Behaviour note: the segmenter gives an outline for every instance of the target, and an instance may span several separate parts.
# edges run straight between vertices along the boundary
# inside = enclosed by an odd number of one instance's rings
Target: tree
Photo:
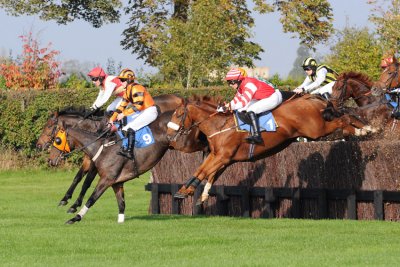
[[[124,39],[120,42],[124,49],[129,50],[150,65],[161,69],[166,78],[179,79],[185,79],[186,86],[201,83],[200,76],[204,76],[204,64],[199,64],[201,59],[208,58],[207,64],[209,72],[218,71],[231,64],[253,66],[253,59],[257,59],[262,51],[261,46],[251,41],[251,30],[255,23],[246,0],[174,0],[171,7],[171,1],[161,0],[131,0],[122,8],[122,1],[112,0],[77,1],[71,0],[58,1],[52,0],[45,1],[29,0],[24,1],[8,0],[0,0],[0,8],[4,8],[13,15],[31,14],[39,14],[42,20],[54,20],[58,23],[66,24],[76,19],[83,19],[89,22],[95,27],[100,27],[103,23],[118,22],[121,10],[131,16],[128,23],[128,28],[123,31]],[[285,32],[297,33],[301,43],[310,48],[321,42],[326,41],[332,32],[332,16],[330,4],[327,0],[273,0],[271,4],[264,0],[253,0],[255,5],[254,10],[262,14],[267,12],[280,11],[282,16],[280,20],[283,25]],[[179,62],[173,65],[170,61],[184,60],[188,65],[184,65]],[[207,41],[216,46],[207,45]],[[213,25],[220,25],[219,29]]]
[[[378,78],[381,72],[379,65],[382,54],[380,46],[377,40],[372,33],[369,33],[368,28],[359,29],[352,27],[348,27],[337,33],[337,41],[331,48],[331,53],[325,59],[325,63],[330,66],[338,72],[354,71],[363,72],[375,79]]]
[[[90,23],[96,28],[101,26],[105,23],[114,23],[119,21],[120,13],[119,9],[123,6],[120,0],[83,0],[75,1],[77,0],[49,1],[27,0],[22,1],[18,0],[0,0],[0,8],[2,8],[8,13],[15,16],[24,15],[39,15],[41,19],[46,21],[53,20],[60,24],[66,24],[77,19],[82,19]]]
[[[190,6],[185,22],[179,19],[171,19],[166,26],[167,31],[160,32],[156,42],[152,43],[152,51],[159,51],[152,64],[160,69],[161,73],[170,81],[183,81],[183,85],[187,88],[193,85],[199,85],[203,83],[203,80],[218,79],[228,66],[233,65],[248,66],[252,66],[252,59],[258,59],[258,54],[263,51],[259,45],[246,40],[250,37],[247,27],[250,27],[254,22],[252,18],[246,15],[249,11],[244,7],[245,2],[239,2],[233,6],[230,1],[225,1],[204,0],[196,2]]]
[[[297,56],[293,64],[293,68],[292,69],[289,73],[288,77],[295,80],[299,80],[305,77],[304,71],[302,67],[302,64],[305,59],[310,56],[310,51],[306,46],[302,45],[297,49]]]
[[[31,32],[29,34],[20,36],[23,43],[23,49],[22,54],[19,59],[6,61],[0,65],[0,75],[3,77],[6,88],[15,90],[30,89],[38,89],[36,90],[45,89],[56,88],[58,84],[58,79],[61,74],[59,67],[59,63],[56,59],[56,57],[59,53],[59,51],[51,49],[51,43],[45,47],[41,47],[40,43],[37,38],[35,38]]]
[[[300,43],[313,50],[317,43],[321,43],[327,41],[333,32],[332,20],[333,20],[332,8],[327,0],[289,0],[285,1],[276,1],[276,4],[281,14],[280,22],[282,23],[284,31],[285,32],[297,33],[299,35]]]
[[[374,5],[373,11],[374,13],[370,16],[370,20],[376,25],[376,30],[380,40],[382,48],[385,53],[394,53],[395,51],[399,52],[400,44],[400,34],[399,30],[400,26],[400,0],[380,0],[382,1],[374,0],[369,0],[368,4]],[[384,4],[390,2],[387,6]],[[387,8],[385,11],[385,7]]]

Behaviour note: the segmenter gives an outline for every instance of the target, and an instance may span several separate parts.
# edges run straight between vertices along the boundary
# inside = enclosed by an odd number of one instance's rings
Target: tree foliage
[[[89,22],[95,27],[99,27],[106,23],[118,21],[121,10],[131,17],[123,34],[124,38],[121,42],[123,49],[129,50],[151,66],[158,67],[163,73],[166,78],[174,80],[181,79],[187,86],[193,84],[201,84],[206,73],[217,71],[217,75],[225,67],[231,64],[253,66],[253,60],[259,58],[259,54],[263,51],[260,45],[251,41],[254,22],[248,0],[199,0],[195,1],[183,0],[168,1],[164,0],[131,0],[127,2],[115,0],[82,0],[78,1],[70,0],[57,1],[53,0],[44,1],[32,0],[19,1],[13,0],[0,0],[0,7],[13,15],[39,15],[42,20],[53,20],[63,25],[79,18]],[[332,18],[331,8],[328,0],[253,0],[254,6],[254,11],[262,13],[277,11],[281,13],[281,21],[285,32],[296,33],[301,43],[311,48],[327,39],[333,31],[331,22]]]
[[[352,27],[348,27],[337,33],[337,41],[331,48],[331,53],[325,59],[325,63],[326,63],[338,72],[354,71],[363,72],[375,79],[377,79],[381,72],[379,65],[382,54],[380,46],[376,38],[375,39],[373,34],[368,31],[368,28],[364,28],[360,29]]]
[[[276,4],[281,14],[280,22],[282,23],[284,31],[285,32],[297,33],[301,44],[306,46],[312,50],[318,43],[326,42],[334,31],[332,23],[333,19],[332,9],[329,2],[326,0],[288,0],[286,1],[276,1]]]
[[[59,66],[60,64],[56,59],[56,57],[59,53],[59,51],[51,49],[51,44],[49,44],[45,47],[41,47],[39,41],[34,37],[32,33],[28,33],[30,34],[19,36],[23,42],[23,47],[22,54],[18,60],[13,60],[11,59],[1,64],[0,65],[0,74],[4,79],[6,88],[15,90],[28,89],[36,89],[38,90],[56,88],[58,83],[58,78],[60,77],[61,73]]]
[[[106,23],[119,22],[120,13],[119,9],[123,6],[120,0],[70,0],[56,1],[22,0],[0,0],[0,7],[10,14],[15,16],[24,15],[39,15],[41,19],[46,21],[53,20],[60,24],[66,24],[77,19],[82,19],[90,23],[95,27],[99,27]]]
[[[379,37],[383,49],[385,53],[392,54],[397,51],[398,53],[400,46],[400,0],[369,0],[368,3],[374,6],[373,11],[374,13],[370,16],[370,20],[376,25],[376,31],[380,38]]]
[[[158,67],[168,80],[173,81],[184,81],[183,85],[187,88],[193,85],[201,85],[206,80],[218,79],[223,71],[230,65],[253,66],[252,59],[259,59],[258,54],[263,51],[261,47],[253,42],[248,41],[251,36],[248,29],[255,23],[249,15],[250,11],[246,7],[246,1],[236,1],[233,5],[231,1],[204,0],[195,2],[189,8],[185,21],[175,18],[170,19],[166,26],[167,30],[158,32],[158,37],[156,42],[152,43],[152,51],[158,51],[158,55],[152,62],[153,66]]]

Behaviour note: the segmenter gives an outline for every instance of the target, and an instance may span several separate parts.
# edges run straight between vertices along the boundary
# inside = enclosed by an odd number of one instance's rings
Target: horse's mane
[[[348,71],[350,72],[345,72],[340,74],[337,79],[338,80],[354,79],[358,80],[363,83],[367,85],[372,86],[373,82],[369,76],[363,73],[352,71]]]
[[[188,99],[189,101],[198,102],[206,102],[210,104],[214,104],[216,106],[223,102],[223,98],[219,96],[212,96],[204,95],[200,95],[192,94]]]
[[[91,111],[82,106],[77,107],[75,106],[69,106],[61,109],[58,113],[59,117],[61,115],[71,115],[80,116],[82,117],[89,112]],[[94,120],[101,120],[105,116],[105,112],[102,110],[98,110],[90,117]]]

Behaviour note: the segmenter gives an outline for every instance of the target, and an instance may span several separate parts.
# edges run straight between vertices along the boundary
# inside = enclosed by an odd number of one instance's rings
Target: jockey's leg
[[[121,149],[117,154],[124,156],[130,159],[133,159],[133,152],[135,140],[135,132],[133,129],[129,128],[127,131],[127,137],[128,141],[127,148],[126,148],[123,146],[121,146]]]
[[[251,136],[245,139],[251,143],[262,143],[262,139],[261,137],[259,124],[256,115],[257,114],[276,108],[278,105],[282,103],[282,95],[279,90],[277,91],[267,98],[262,99],[252,104],[247,108],[247,112],[251,120],[252,125],[253,129],[252,136]]]
[[[250,111],[246,113],[248,114],[248,115],[251,120],[252,127],[253,129],[251,132],[252,135],[246,138],[247,141],[251,143],[258,144],[263,142],[262,138],[261,137],[259,124],[258,119],[255,113],[251,111]]]
[[[321,94],[325,99],[329,100],[331,93],[332,95],[332,90],[333,86],[335,83],[336,82],[331,82],[327,84],[320,88],[319,89],[319,94]]]

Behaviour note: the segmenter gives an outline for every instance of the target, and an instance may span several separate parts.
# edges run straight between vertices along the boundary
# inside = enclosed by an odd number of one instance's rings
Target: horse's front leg
[[[81,206],[83,201],[83,199],[87,191],[88,190],[97,174],[97,170],[93,163],[93,165],[92,164],[91,168],[87,174],[81,189],[81,191],[77,199],[73,205],[71,206],[67,212],[68,213],[74,213],[78,210],[76,209]]]
[[[124,215],[125,210],[125,206],[124,191],[123,183],[116,183],[118,184],[113,184],[112,186],[117,200],[119,212],[118,217],[118,223],[123,223],[125,218],[125,213]]]
[[[82,166],[77,173],[74,178],[71,185],[70,186],[64,196],[60,201],[58,205],[59,206],[64,206],[68,204],[68,200],[71,199],[71,198],[76,187],[85,175],[86,175],[87,171],[88,170],[85,170],[83,166]]]
[[[76,214],[74,218],[71,219],[66,222],[68,224],[73,224],[73,223],[81,221],[82,219],[88,211],[106,190],[106,189],[112,185],[114,180],[110,178],[111,179],[100,177],[100,179],[94,191],[86,203],[81,209],[78,214]]]
[[[186,198],[189,194],[193,194],[194,192],[197,187],[201,182],[196,176],[191,176],[186,182],[179,190],[174,196],[174,198]],[[206,163],[213,160],[214,155],[213,154],[209,154],[205,159],[199,168],[200,168]]]
[[[180,195],[179,196],[175,195],[175,197],[179,198],[183,198],[188,196],[189,195],[193,195],[198,185],[206,178],[211,177],[211,175],[216,173],[218,171],[223,168],[229,163],[229,159],[225,157],[224,159],[223,157],[216,155],[210,154],[210,155],[201,165],[197,170],[194,175],[191,179],[194,180],[187,188],[182,187],[178,192],[177,194],[180,193]],[[211,187],[210,184],[209,187]]]
[[[81,167],[78,172],[75,176],[72,182],[72,183],[64,196],[59,203],[59,206],[65,206],[71,198],[76,188],[76,187],[85,175],[94,167],[94,163],[91,161],[89,157],[85,156]],[[74,212],[77,210],[73,211]]]

